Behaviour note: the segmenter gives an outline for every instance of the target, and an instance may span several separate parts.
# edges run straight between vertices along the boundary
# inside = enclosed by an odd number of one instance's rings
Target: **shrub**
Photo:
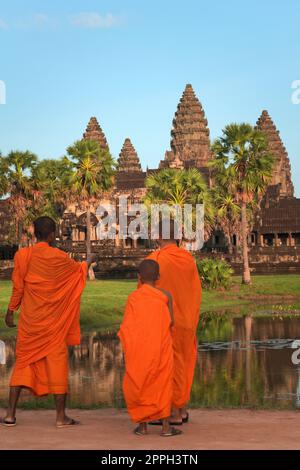
[[[225,289],[229,287],[231,283],[231,278],[233,274],[233,270],[229,264],[225,260],[207,258],[202,260],[196,260],[197,265],[199,274],[202,280],[203,287],[207,289],[216,289],[223,288]]]

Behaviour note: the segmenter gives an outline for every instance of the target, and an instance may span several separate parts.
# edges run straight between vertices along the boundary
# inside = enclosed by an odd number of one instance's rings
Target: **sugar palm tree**
[[[72,173],[72,166],[70,161],[65,157],[58,159],[46,159],[39,161],[32,173],[34,184],[37,191],[39,192],[40,196],[36,209],[37,215],[46,215],[51,217],[55,220],[59,221],[66,208],[68,202],[67,195],[65,191],[65,184]]]
[[[238,204],[235,199],[235,197],[227,192],[227,188],[221,188],[220,186],[216,186],[213,191],[213,199],[216,212],[216,225],[220,227],[224,234],[227,240],[229,252],[231,254],[233,250],[232,247],[232,239],[234,234],[238,232],[239,228],[240,208]]]
[[[211,196],[206,183],[202,175],[196,168],[186,170],[164,169],[147,176],[146,183],[147,193],[144,200],[146,205],[155,204],[166,204],[171,207],[176,205],[182,208],[186,204],[190,204],[194,206],[197,204],[204,204],[205,208],[204,221],[206,238],[208,238],[212,228],[214,217],[214,213]]]
[[[214,178],[216,185],[222,188],[228,188],[228,194],[234,197],[237,204],[239,205],[241,213],[240,224],[240,230],[242,237],[243,275],[243,283],[250,284],[251,280],[248,251],[248,233],[249,235],[247,209],[249,210],[253,201],[258,200],[265,191],[272,176],[272,171],[274,162],[274,158],[267,150],[267,144],[265,135],[247,123],[237,124],[234,123],[227,126],[223,131],[223,136],[215,141],[212,148],[215,158],[210,164],[213,171]]]
[[[21,247],[24,224],[29,210],[33,203],[37,195],[33,187],[32,174],[33,171],[37,162],[37,156],[29,151],[13,151],[4,159],[7,166],[7,178],[9,201],[12,207],[16,223],[16,238],[18,246]]]
[[[113,186],[114,167],[115,163],[108,149],[102,149],[96,141],[88,140],[81,140],[68,147],[67,151],[68,155],[71,159],[72,171],[68,179],[68,184],[71,199],[86,209],[86,223],[87,227],[86,244],[87,257],[91,254],[91,210],[96,201],[100,199],[106,191],[107,191]]]
[[[7,194],[8,188],[8,182],[7,178],[8,164],[6,159],[2,156],[1,152],[0,151],[0,198]]]

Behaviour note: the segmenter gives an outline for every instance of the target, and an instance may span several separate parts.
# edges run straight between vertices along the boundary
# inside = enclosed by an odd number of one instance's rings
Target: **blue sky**
[[[205,109],[211,131],[212,138],[219,136],[223,127],[230,122],[248,121],[254,124],[263,109],[267,109],[278,127],[290,156],[296,193],[300,197],[300,106],[292,103],[292,82],[300,79],[300,39],[299,30],[300,0],[254,0],[250,2],[215,0],[210,2],[201,0],[142,0],[68,0],[11,0],[0,5],[0,79],[6,83],[6,105],[0,105],[0,149],[4,154],[13,149],[30,149],[43,158],[63,156],[67,146],[82,136],[90,116],[96,115],[107,137],[113,155],[117,158],[125,137],[130,137],[140,156],[143,166],[156,167],[169,147],[171,124],[179,100],[186,83],[192,84]]]

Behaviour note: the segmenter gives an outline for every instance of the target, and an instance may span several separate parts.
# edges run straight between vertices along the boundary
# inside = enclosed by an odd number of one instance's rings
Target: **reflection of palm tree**
[[[249,402],[251,399],[251,352],[252,354],[251,347],[251,336],[253,319],[251,315],[250,316],[246,316],[244,320],[245,321],[246,341],[246,389]]]

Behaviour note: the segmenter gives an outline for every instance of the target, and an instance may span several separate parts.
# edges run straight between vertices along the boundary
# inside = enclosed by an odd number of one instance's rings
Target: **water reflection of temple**
[[[230,317],[222,317],[217,323],[212,319],[211,331],[215,333],[211,345],[219,341],[225,341],[233,346],[212,350],[200,350],[198,357],[192,394],[192,405],[197,406],[253,406],[296,405],[300,403],[300,373],[298,367],[292,364],[291,356],[294,350],[284,347],[255,347],[253,341],[267,342],[271,339],[300,339],[300,318],[281,318],[277,317],[254,318],[250,316],[243,318],[234,318]],[[83,336],[81,346],[70,348],[70,400],[73,405],[83,405],[87,406],[98,405],[119,407],[124,405],[122,393],[122,379],[124,370],[123,355],[120,343],[116,338],[104,337],[95,332]],[[7,366],[0,366],[0,401],[7,398],[9,380],[15,357],[15,339],[10,339],[6,343]],[[204,342],[208,340],[209,324],[200,333],[200,340]],[[30,393],[25,393],[22,400],[27,400]]]

